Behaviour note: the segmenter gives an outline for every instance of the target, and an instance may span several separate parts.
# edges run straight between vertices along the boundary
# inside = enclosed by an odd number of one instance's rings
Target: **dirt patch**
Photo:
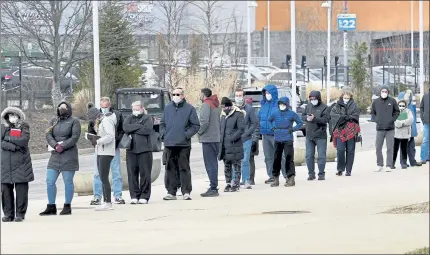
[[[51,110],[47,110],[35,112],[26,112],[26,120],[30,126],[31,138],[29,143],[30,153],[35,154],[47,153],[48,152],[45,132],[48,127],[49,122],[54,116],[52,108]],[[78,143],[78,149],[83,149],[92,147],[89,141],[85,140],[82,132],[80,139]],[[81,120],[82,127],[84,133],[85,132],[87,125],[86,121]]]
[[[430,211],[430,207],[429,202],[422,202],[424,203],[420,203],[409,205],[407,206],[394,208],[384,212],[382,213],[389,214],[406,214],[425,213],[429,213]]]
[[[417,249],[413,251],[406,253],[404,254],[430,254],[430,250],[429,247],[425,247],[423,248]]]

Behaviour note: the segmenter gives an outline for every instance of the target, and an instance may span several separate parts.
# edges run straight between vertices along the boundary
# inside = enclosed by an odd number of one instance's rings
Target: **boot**
[[[64,204],[64,206],[61,212],[60,211],[60,215],[71,215],[72,213],[71,204]]]
[[[295,176],[290,176],[292,177],[289,177],[284,185],[286,187],[291,187],[295,186]]]
[[[278,187],[279,185],[279,176],[277,176],[275,177],[274,175],[273,180],[273,181],[270,186],[273,187]]]
[[[56,204],[48,204],[46,209],[44,209],[46,210],[42,212],[38,215],[43,216],[56,215],[57,213]]]

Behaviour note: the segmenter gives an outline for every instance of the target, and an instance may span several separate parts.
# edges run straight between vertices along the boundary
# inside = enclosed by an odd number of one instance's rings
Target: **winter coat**
[[[277,110],[278,106],[278,90],[276,86],[274,85],[266,85],[263,89],[262,91],[263,99],[261,102],[261,107],[259,112],[258,117],[260,124],[260,131],[262,135],[274,135],[273,127],[271,122],[269,121],[268,120],[272,113]],[[271,101],[267,101],[265,94],[266,90],[270,93],[272,97]]]
[[[2,123],[1,128],[1,145],[2,149],[1,160],[1,183],[26,183],[34,180],[33,168],[28,145],[30,138],[30,129],[28,123],[25,122],[25,115],[19,108],[11,107],[7,107],[1,114]],[[19,121],[15,124],[9,123],[7,115],[13,113],[19,117]],[[12,136],[10,135],[11,129],[18,129],[22,131],[20,137]]]
[[[373,118],[376,123],[376,130],[392,130],[395,128],[394,123],[399,115],[400,111],[396,100],[389,96],[385,99],[381,97],[376,99],[372,102],[371,111],[371,115],[375,116]],[[389,89],[383,85],[380,90],[385,89]]]
[[[95,151],[96,155],[101,156],[115,156],[116,146],[116,131],[117,119],[115,113],[110,112],[101,117],[100,122],[98,129],[96,127],[97,134],[100,138],[97,140],[97,144],[95,147]]]
[[[200,143],[220,143],[220,129],[219,131],[221,108],[219,107],[220,103],[216,95],[212,95],[212,96],[205,99],[200,110],[200,128],[198,132],[199,138]]]
[[[260,129],[259,120],[257,116],[256,117],[257,124],[251,139],[252,139],[252,143],[255,144],[255,150],[251,150],[251,156],[258,156],[259,154],[259,147],[260,133]],[[252,106],[252,98],[249,104],[247,101],[247,104],[251,106]]]
[[[330,113],[330,117],[329,130],[330,135],[333,135],[334,130],[345,126],[347,122],[354,122],[358,124],[359,120],[360,112],[356,104],[352,98],[346,105],[344,104],[343,99],[340,99],[340,100],[333,105],[332,105]]]
[[[320,91],[312,91],[309,96],[312,97],[316,97],[318,100],[318,104],[315,106],[310,103],[307,104],[305,109],[303,113],[303,121],[306,121],[306,135],[310,140],[317,139],[327,139],[327,125],[330,119],[330,114],[328,106],[322,102],[321,95]],[[307,115],[313,113],[314,117],[312,121],[307,121]]]
[[[184,100],[183,100],[177,104],[173,103],[175,102],[170,102],[165,108],[160,123],[160,134],[163,140],[166,147],[191,147],[191,138],[200,130],[200,125],[198,117],[195,108]]]
[[[430,94],[428,91],[427,95],[426,93],[421,100],[420,109],[421,115],[421,119],[424,124],[429,124],[430,122]]]
[[[242,135],[244,131],[244,119],[246,112],[241,110],[234,105],[228,115],[223,111],[221,114],[221,122],[220,126],[221,138],[219,154],[219,160],[223,160],[228,162],[233,161],[237,161],[242,160],[244,155],[243,146]]]
[[[414,117],[413,122],[411,125],[411,137],[417,137],[418,135],[417,125],[416,122],[417,115],[416,108],[417,110],[416,104],[413,104],[413,98],[414,96],[411,90],[407,90],[406,92],[400,92],[398,96],[399,101],[400,100],[404,100],[406,101],[408,105],[408,109],[412,112],[413,116]]]
[[[257,126],[259,125],[258,120],[253,107],[247,104],[242,105],[244,106],[238,106],[240,110],[245,111],[246,113],[244,120],[245,129],[242,135],[242,141],[245,142],[251,139],[254,133]]]
[[[302,120],[297,114],[297,113],[287,108],[284,112],[278,109],[272,112],[272,114],[269,118],[270,123],[271,122],[274,129],[274,137],[275,141],[280,142],[290,142],[294,141],[293,132],[299,130],[303,124]],[[282,97],[278,102],[278,104],[282,102],[283,103],[288,106],[290,103],[288,97]],[[293,124],[295,121],[296,125],[294,127]]]
[[[407,114],[407,118],[403,120],[401,120],[397,119],[394,124],[395,126],[395,133],[394,137],[398,139],[410,139],[411,135],[411,126],[413,122],[413,116],[412,112],[408,109],[406,108],[405,110],[401,111],[399,117],[402,117],[402,114]]]
[[[57,116],[50,121],[48,129],[46,133],[46,138],[48,145],[55,149],[56,144],[62,141],[63,152],[59,153],[54,150],[51,152],[51,156],[48,163],[47,168],[59,171],[79,171],[79,163],[77,143],[81,134],[81,126],[79,120],[73,117],[72,116],[72,107],[70,103],[66,102],[61,102],[57,108]],[[58,107],[62,104],[66,104],[68,108],[68,114],[64,117],[60,117]]]
[[[123,129],[126,134],[132,136],[132,142],[130,150],[127,151],[138,154],[146,152],[153,152],[152,148],[151,135],[154,134],[152,117],[146,114],[137,116],[129,115],[124,121]]]
[[[124,133],[123,128],[123,124],[124,120],[122,114],[119,112],[112,109],[114,108],[110,108],[110,112],[115,114],[116,115],[117,123],[115,129],[116,127],[116,138],[115,136],[116,143],[116,147],[117,149],[122,138]],[[88,130],[87,132],[94,135],[97,133],[94,129],[94,127],[95,123],[93,121],[89,121],[88,126]]]

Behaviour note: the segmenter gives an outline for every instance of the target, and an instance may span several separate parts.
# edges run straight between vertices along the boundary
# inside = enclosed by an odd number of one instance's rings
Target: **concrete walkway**
[[[266,177],[264,169],[258,169],[255,188],[251,190],[242,190],[238,193],[223,193],[217,198],[202,198],[198,195],[208,187],[208,180],[193,180],[193,201],[182,200],[166,202],[161,199],[166,194],[163,186],[154,186],[152,198],[149,205],[114,205],[115,210],[106,212],[95,212],[89,204],[91,197],[75,197],[73,216],[61,216],[41,217],[37,214],[44,209],[46,201],[31,201],[25,223],[1,223],[1,253],[193,253],[374,253],[402,253],[425,246],[429,246],[429,214],[386,215],[378,213],[394,207],[429,201],[429,165],[386,173],[375,173],[375,151],[358,152],[352,177],[335,177],[335,163],[327,164],[327,181],[306,181],[307,173],[305,167],[297,167],[296,188],[272,188],[262,183]],[[307,211],[299,214],[262,214],[271,211]],[[64,197],[59,197],[57,202],[62,203]],[[222,190],[225,184],[220,180]]]

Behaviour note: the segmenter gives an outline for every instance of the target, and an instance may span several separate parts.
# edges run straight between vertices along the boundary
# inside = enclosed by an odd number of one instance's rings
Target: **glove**
[[[256,152],[257,146],[257,142],[253,141],[252,143],[251,150],[252,152]]]
[[[9,142],[10,142],[11,139],[10,136],[5,136],[4,139],[4,141]]]
[[[64,150],[61,144],[57,144],[55,147],[56,152],[58,153],[62,153]]]
[[[99,140],[97,138],[93,136],[90,141],[92,142],[90,143],[94,146],[98,145],[97,144],[97,140]]]

